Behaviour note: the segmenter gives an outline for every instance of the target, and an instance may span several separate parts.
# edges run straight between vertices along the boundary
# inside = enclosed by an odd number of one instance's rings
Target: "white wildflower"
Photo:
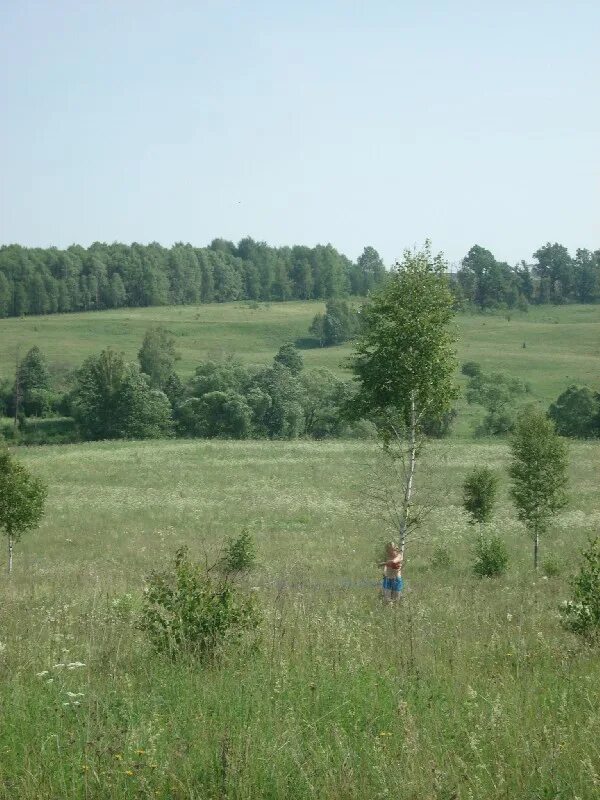
[[[44,670],[35,674],[38,677],[43,677],[49,674],[49,672],[48,670]]]
[[[67,664],[66,665],[67,669],[72,670],[78,668],[87,666],[86,665],[86,664],[82,662],[74,661],[76,662],[71,662]]]
[[[0,642],[0,653],[4,652],[6,649],[6,644],[2,642]]]
[[[84,693],[80,692],[76,693],[68,691],[66,693],[69,698],[76,699],[80,697],[84,697]]]
[[[511,613],[507,613],[506,617],[508,622],[511,622],[513,618],[513,615]]]

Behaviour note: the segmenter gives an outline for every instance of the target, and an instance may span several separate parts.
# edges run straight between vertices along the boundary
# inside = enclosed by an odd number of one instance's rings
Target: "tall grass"
[[[460,485],[466,471],[479,462],[502,468],[508,455],[503,445],[435,443],[422,470],[433,493],[433,512],[408,552],[405,595],[399,607],[383,608],[377,598],[376,545],[385,534],[368,499],[369,463],[375,451],[364,443],[154,442],[66,446],[22,451],[20,455],[51,483],[47,516],[40,530],[24,539],[16,554],[15,575],[0,586],[0,706],[0,798],[390,798],[596,798],[600,790],[600,717],[598,713],[600,659],[560,628],[557,612],[580,547],[598,525],[600,446],[575,445],[572,460],[573,501],[542,546],[561,562],[560,576],[547,579],[532,574],[530,542],[514,518],[503,484],[495,529],[505,537],[511,558],[508,574],[499,580],[478,580],[470,572],[472,533],[460,509]],[[144,575],[185,542],[198,558],[246,524],[257,542],[259,565],[247,587],[261,598],[265,613],[259,650],[227,647],[220,662],[210,667],[187,661],[173,663],[152,654],[135,624]],[[435,556],[443,546],[452,556],[445,568]]]

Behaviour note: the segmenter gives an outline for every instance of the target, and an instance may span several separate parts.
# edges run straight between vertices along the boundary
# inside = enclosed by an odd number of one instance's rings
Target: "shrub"
[[[542,567],[543,573],[547,578],[557,577],[560,573],[560,562],[555,557],[551,557],[546,559],[543,563]]]
[[[225,546],[223,555],[219,563],[221,571],[226,575],[238,574],[249,571],[255,564],[256,557],[254,543],[248,530],[245,527],[238,538],[230,538]]]
[[[491,518],[497,490],[498,478],[495,472],[487,467],[480,467],[471,471],[463,483],[463,506],[471,518],[471,523],[486,523]]]
[[[596,538],[590,541],[588,547],[582,554],[583,561],[581,565],[579,574],[572,579],[571,586],[573,593],[571,599],[564,602],[560,609],[564,627],[580,636],[590,644],[596,644],[600,642],[600,538]]]
[[[247,554],[251,551],[246,532],[239,539],[230,543],[220,561],[212,567],[194,562],[188,556],[187,548],[181,548],[176,553],[173,567],[163,572],[154,571],[148,578],[138,627],[146,633],[154,650],[175,659],[187,655],[206,660],[216,657],[225,643],[239,640],[245,632],[256,630],[261,619],[254,597],[243,593],[240,587],[232,581],[231,574],[221,568],[237,553]]]
[[[600,394],[593,391],[588,387],[571,385],[550,406],[548,413],[549,417],[554,421],[558,433],[564,436],[578,438],[592,438],[600,435]]]
[[[497,534],[489,537],[481,537],[478,541],[475,547],[475,554],[476,558],[473,568],[474,573],[480,577],[493,577],[501,575],[506,571],[508,560],[508,553],[504,542]]]

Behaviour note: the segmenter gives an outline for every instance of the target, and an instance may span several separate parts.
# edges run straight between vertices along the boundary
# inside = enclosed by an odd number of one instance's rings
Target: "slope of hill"
[[[42,349],[50,363],[61,369],[77,367],[86,356],[111,346],[122,351],[134,360],[147,327],[161,324],[174,334],[181,357],[177,370],[184,376],[190,375],[198,362],[208,357],[233,353],[248,363],[262,364],[268,362],[283,342],[296,341],[310,347],[304,351],[306,366],[324,366],[341,372],[352,346],[325,348],[311,347],[307,331],[313,316],[324,308],[322,301],[262,304],[239,303],[128,309],[0,320],[0,378],[12,378],[17,350],[23,355],[35,343]],[[548,404],[571,382],[595,385],[600,371],[600,306],[574,306],[534,307],[527,313],[513,312],[509,315],[457,315],[459,360],[477,360],[485,370],[503,370],[530,382],[535,397]]]

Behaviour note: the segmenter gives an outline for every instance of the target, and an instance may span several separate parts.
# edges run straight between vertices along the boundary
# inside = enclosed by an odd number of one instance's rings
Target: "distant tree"
[[[141,349],[138,353],[138,358],[142,372],[149,376],[151,387],[163,389],[173,372],[178,355],[176,351],[174,338],[165,328],[159,326],[150,328],[146,332]]]
[[[556,433],[553,422],[541,411],[531,407],[525,409],[519,418],[511,442],[511,450],[512,458],[509,470],[512,483],[511,494],[516,507],[519,520],[524,524],[534,540],[534,569],[538,569],[540,536],[547,531],[552,516],[566,505],[567,472],[568,462],[567,449],[565,443]]]
[[[355,294],[365,295],[377,288],[385,280],[386,274],[385,266],[378,252],[372,246],[366,246],[357,261],[357,277],[353,282],[353,290]]]
[[[492,516],[498,483],[498,475],[492,470],[486,466],[473,469],[467,476],[463,484],[463,505],[470,517],[470,522],[482,524],[488,522]]]
[[[566,247],[557,243],[552,244],[549,242],[537,250],[532,256],[538,261],[534,268],[534,273],[540,278],[540,299],[546,299],[554,303],[561,303],[568,299],[574,288],[575,273],[573,263]]]
[[[226,438],[245,439],[250,435],[252,427],[252,412],[244,397],[234,392],[211,391],[204,394],[200,398],[192,397],[182,403],[178,410],[179,430],[185,435],[194,437],[211,438],[217,437]]]
[[[41,519],[47,494],[47,489],[41,480],[31,475],[24,465],[12,458],[8,450],[0,445],[0,529],[4,529],[8,542],[8,572],[12,573],[14,543],[20,540],[23,533],[37,526]]]
[[[140,372],[137,364],[127,364],[115,399],[116,417],[116,434],[118,438],[137,439],[160,438],[170,434],[172,429],[172,410],[169,400],[162,391],[151,388],[147,376]]]
[[[600,394],[585,386],[581,387],[571,385],[550,406],[548,414],[555,424],[557,431],[560,435],[577,438],[592,438],[600,436]]]
[[[397,517],[401,550],[404,551],[408,530],[415,521],[411,516],[417,462],[424,443],[423,423],[425,419],[439,417],[449,410],[456,395],[454,376],[456,365],[454,351],[455,334],[450,326],[453,316],[453,298],[448,286],[447,265],[441,254],[433,256],[428,241],[423,250],[417,252],[405,251],[403,260],[364,310],[362,331],[357,342],[352,367],[359,384],[358,391],[349,408],[355,417],[363,417],[378,413],[400,421],[392,426],[393,440],[397,443],[397,463],[403,463],[401,495]]]
[[[275,362],[279,363],[288,368],[293,375],[297,375],[303,370],[304,364],[303,356],[293,344],[289,343],[281,346],[274,358]]]
[[[337,299],[329,299],[326,304],[325,314],[317,314],[311,324],[309,331],[318,339],[321,346],[337,345],[354,338],[358,332],[359,326],[358,315],[345,300]]]
[[[34,414],[39,408],[40,392],[48,392],[50,385],[50,377],[45,359],[39,347],[33,346],[17,365],[13,393],[13,410],[17,415],[21,407],[26,415]]]
[[[271,367],[261,370],[254,378],[246,396],[249,404],[253,411],[254,428],[258,435],[276,439],[294,439],[304,432],[304,393],[299,380],[283,365],[276,362]]]
[[[300,382],[304,391],[304,398],[303,405],[305,417],[305,433],[317,439],[340,435],[347,423],[342,412],[352,394],[351,382],[338,378],[331,370],[323,368],[305,370],[300,376]]]
[[[146,376],[142,374],[136,364],[127,364],[122,354],[106,349],[98,356],[92,356],[87,359],[78,372],[72,399],[73,413],[85,438],[90,439],[137,438],[155,438],[169,433],[171,425],[171,408],[167,398],[162,392],[151,389]]]
[[[119,308],[126,305],[127,295],[124,283],[119,273],[115,272],[110,280],[109,301],[109,307],[115,308]]]
[[[487,413],[481,425],[476,432],[485,435],[500,435],[508,433],[514,428],[518,401],[527,391],[527,385],[518,379],[505,373],[493,373],[489,374],[481,372],[470,379],[466,391],[466,399],[469,404],[477,403],[483,406]]]

